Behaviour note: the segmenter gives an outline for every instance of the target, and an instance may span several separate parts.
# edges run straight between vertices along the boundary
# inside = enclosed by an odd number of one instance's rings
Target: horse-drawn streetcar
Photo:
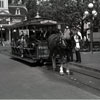
[[[57,27],[57,22],[52,20],[50,20],[39,18],[34,18],[33,20],[25,21],[12,25],[11,28],[12,35],[11,40],[11,53],[12,57],[17,58],[33,63],[39,61],[45,61],[47,60],[49,56],[49,52],[47,42],[48,37],[53,33],[56,33]]]

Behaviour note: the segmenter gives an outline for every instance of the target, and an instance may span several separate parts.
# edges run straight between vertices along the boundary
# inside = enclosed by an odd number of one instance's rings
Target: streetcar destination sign
[[[45,20],[40,22],[42,24],[50,23],[55,24],[57,24],[57,22],[52,20]]]

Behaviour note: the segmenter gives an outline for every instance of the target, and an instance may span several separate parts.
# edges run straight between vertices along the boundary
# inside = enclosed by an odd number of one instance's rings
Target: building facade
[[[22,21],[26,19],[27,11],[27,10],[23,2],[21,1],[23,0],[17,0],[17,2],[14,1],[16,0],[9,0],[9,3],[8,0],[0,0],[0,40],[2,45],[2,43],[9,44],[11,40],[11,33],[9,27],[10,26],[14,24]]]

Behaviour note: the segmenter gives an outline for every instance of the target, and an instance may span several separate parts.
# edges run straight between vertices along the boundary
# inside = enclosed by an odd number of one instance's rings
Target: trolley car
[[[29,61],[27,62],[34,63],[40,61],[47,61],[49,56],[49,52],[48,48],[47,41],[48,38],[51,34],[56,33],[57,29],[57,22],[52,20],[49,20],[41,18],[34,18],[34,19],[29,21],[25,21],[15,24],[11,27],[12,34],[11,39],[11,53],[12,57],[24,60],[25,61]]]

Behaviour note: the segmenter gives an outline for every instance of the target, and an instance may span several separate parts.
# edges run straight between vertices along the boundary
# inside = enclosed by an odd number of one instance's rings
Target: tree
[[[11,4],[12,0],[8,0],[8,4]]]
[[[28,10],[28,14],[27,15],[28,19],[29,19],[33,18],[36,14],[37,11],[36,0],[27,0],[26,3],[26,7]]]
[[[89,8],[87,8],[90,1],[91,0],[54,0],[44,1],[40,1],[39,5],[36,5],[36,0],[27,0],[26,5],[27,8],[29,12],[28,15],[29,18],[33,18],[36,14],[37,10],[38,12],[39,10],[40,16],[50,18],[59,22],[65,23],[65,24],[70,26],[70,27],[79,25],[80,26],[82,31],[81,30],[82,34],[84,29],[83,25],[84,27],[84,22],[89,20],[89,17],[85,18],[85,20],[83,19],[84,15],[84,11],[88,9]],[[98,9],[98,6],[95,6],[95,8],[99,10],[100,10],[100,9]],[[99,3],[97,2],[94,4],[96,5]],[[100,16],[100,14],[98,15],[99,16]],[[100,18],[100,17],[97,17],[99,18]],[[85,2],[82,2],[83,1]]]

